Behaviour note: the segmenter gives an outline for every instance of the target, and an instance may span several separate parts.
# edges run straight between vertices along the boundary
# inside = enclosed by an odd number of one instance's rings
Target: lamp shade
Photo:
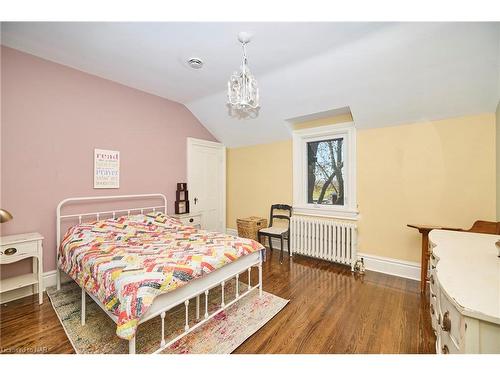
[[[0,223],[4,223],[9,221],[14,218],[13,217],[11,213],[3,209],[0,209]]]

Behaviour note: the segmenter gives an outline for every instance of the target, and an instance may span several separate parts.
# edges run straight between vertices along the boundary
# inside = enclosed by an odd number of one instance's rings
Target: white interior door
[[[225,147],[221,143],[207,141],[193,138],[187,138],[187,178],[190,206],[190,212],[201,213],[202,229],[214,231],[225,232],[225,220],[226,178],[226,167],[225,163],[226,153]]]

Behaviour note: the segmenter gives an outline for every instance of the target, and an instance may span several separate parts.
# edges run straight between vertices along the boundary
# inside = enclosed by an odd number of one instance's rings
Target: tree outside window
[[[344,145],[344,138],[336,138],[332,139],[312,142],[307,142],[307,153],[308,173],[307,192],[308,203],[327,205],[344,205],[344,155],[343,151]]]

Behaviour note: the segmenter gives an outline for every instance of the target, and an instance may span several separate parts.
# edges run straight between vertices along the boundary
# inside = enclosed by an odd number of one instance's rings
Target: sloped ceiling
[[[487,112],[494,112],[499,99],[500,65],[500,23],[3,23],[1,37],[4,45],[185,104],[220,141],[230,147],[270,142],[290,138],[291,132],[287,119],[307,116],[344,107],[350,108],[357,127],[362,128],[386,126]],[[261,109],[257,119],[237,119],[229,117],[226,106],[226,83],[229,76],[240,65],[241,49],[236,38],[238,31],[250,31],[255,35],[248,49],[250,67],[259,84],[261,96]],[[184,63],[193,56],[203,59],[205,64],[202,70],[193,70]]]

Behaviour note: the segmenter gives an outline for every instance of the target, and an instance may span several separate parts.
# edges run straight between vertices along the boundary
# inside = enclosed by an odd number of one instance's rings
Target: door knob
[[[194,200],[194,204],[197,204],[198,198],[195,197]]]

